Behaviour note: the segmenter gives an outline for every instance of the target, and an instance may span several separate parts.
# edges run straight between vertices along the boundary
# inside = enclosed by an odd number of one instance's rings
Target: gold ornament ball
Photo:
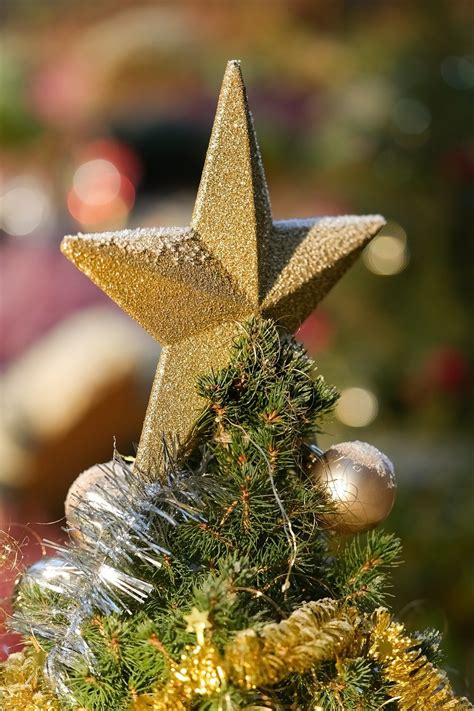
[[[394,504],[396,492],[396,483],[393,465],[389,458],[372,445],[364,442],[352,441],[334,445],[321,455],[315,458],[311,466],[311,472],[317,482],[323,485],[336,510],[324,517],[327,523],[334,531],[352,533],[368,531],[386,519]]]

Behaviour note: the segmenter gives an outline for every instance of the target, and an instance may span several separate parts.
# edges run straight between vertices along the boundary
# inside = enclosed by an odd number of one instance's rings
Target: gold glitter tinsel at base
[[[241,630],[221,655],[211,643],[196,646],[183,655],[181,662],[171,665],[169,681],[164,685],[156,688],[153,693],[138,698],[133,707],[133,711],[188,711],[196,697],[208,698],[217,692],[224,692],[228,684],[245,689],[249,689],[276,684],[292,673],[306,671],[322,661],[332,659],[352,643],[360,620],[354,610],[341,612],[336,602],[327,598],[319,601],[307,603],[291,614],[286,621],[265,625],[258,635],[253,629]]]
[[[248,689],[276,684],[292,673],[302,673],[323,661],[331,659],[348,647],[353,640],[358,624],[358,617],[350,610],[341,612],[336,602],[330,599],[324,599],[319,601],[307,603],[292,613],[286,621],[266,625],[258,636],[252,629],[240,632],[226,650],[225,656],[226,666],[232,682],[238,686]]]
[[[5,711],[60,711],[60,706],[56,698],[48,689],[42,673],[42,658],[37,655],[23,651],[18,653],[11,654],[6,661],[0,665],[0,710]]]
[[[353,607],[342,606],[330,598],[306,603],[281,622],[266,625],[259,631],[248,629],[239,632],[221,653],[212,642],[212,629],[205,612],[195,611],[189,624],[193,621],[199,644],[188,648],[178,662],[169,662],[169,677],[166,683],[158,685],[151,693],[141,695],[132,702],[131,711],[190,711],[199,700],[207,701],[219,694],[225,704],[226,690],[231,687],[249,690],[276,685],[291,674],[308,672],[324,661],[361,656],[368,648],[368,656],[377,663],[391,699],[396,700],[398,711],[468,711],[474,708],[467,699],[455,696],[445,673],[431,664],[421,650],[420,643],[408,635],[403,625],[394,621],[386,609],[380,608],[371,616],[361,614]],[[47,687],[42,672],[43,659],[34,653],[22,652],[10,656],[0,667],[0,707],[2,711],[61,711],[61,705]],[[273,708],[266,705],[249,708]]]
[[[467,699],[455,696],[445,673],[432,665],[422,653],[418,642],[408,637],[403,626],[393,621],[388,611],[381,607],[371,618],[357,612],[354,608],[341,608],[335,600],[326,599],[307,603],[291,614],[286,621],[265,625],[259,633],[251,629],[240,631],[222,654],[208,641],[188,649],[179,662],[171,664],[169,682],[157,687],[152,693],[140,696],[133,704],[133,711],[189,711],[197,699],[208,699],[218,692],[224,697],[228,685],[244,689],[273,686],[292,674],[308,672],[321,662],[347,656],[358,656],[369,642],[369,656],[380,665],[383,678],[388,685],[390,698],[397,701],[398,711],[467,711],[474,708]]]
[[[387,610],[381,608],[374,614],[375,622],[371,636],[370,656],[376,661],[381,663],[385,680],[391,684],[390,691],[392,698],[397,699],[399,711],[466,711],[474,708],[467,699],[455,696],[445,673],[430,663],[422,651],[418,642],[408,636],[403,625],[393,621]]]

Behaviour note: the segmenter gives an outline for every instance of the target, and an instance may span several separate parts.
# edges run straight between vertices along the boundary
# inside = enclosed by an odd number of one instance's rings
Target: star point
[[[263,166],[239,62],[232,59],[226,67],[205,163],[191,222],[201,240],[216,256],[232,278],[242,286],[248,299],[256,305],[260,298],[260,274],[262,265],[261,252],[265,245],[272,226],[270,202]]]
[[[267,185],[239,63],[234,60],[227,65],[201,181],[190,227],[150,228],[64,237],[62,252],[163,345],[162,352],[151,394],[136,459],[136,469],[160,477],[164,465],[162,455],[163,437],[176,439],[183,445],[191,433],[194,420],[204,405],[195,388],[196,378],[208,369],[224,367],[240,323],[255,315],[273,318],[290,330],[297,328],[338,280],[384,223],[380,215],[313,218],[304,220],[272,221]]]

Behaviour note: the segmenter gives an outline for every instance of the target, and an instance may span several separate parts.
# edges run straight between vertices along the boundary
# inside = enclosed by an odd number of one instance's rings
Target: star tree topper
[[[273,318],[292,331],[296,330],[356,258],[358,254],[385,222],[380,215],[312,218],[302,220],[272,221],[268,191],[239,62],[230,60],[226,68],[207,155],[190,227],[136,229],[65,237],[62,243],[62,252],[162,344],[162,351],[148,406],[135,463],[139,471],[160,473],[162,465],[162,437],[174,437],[184,444],[191,431],[194,420],[205,404],[195,391],[196,376],[210,369],[224,367],[239,324],[256,314]]]

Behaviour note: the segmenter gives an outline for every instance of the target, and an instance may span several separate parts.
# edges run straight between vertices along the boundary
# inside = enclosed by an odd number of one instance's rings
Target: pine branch
[[[390,570],[400,564],[401,543],[394,535],[378,531],[371,531],[365,536],[357,536],[339,548],[336,557],[330,561],[331,565],[328,569],[328,577],[332,584],[335,598],[340,598],[362,610],[372,610],[385,601],[388,594],[387,590],[390,586],[388,575]]]
[[[379,711],[383,707],[388,709],[387,702],[387,694],[384,686],[380,684],[380,676],[376,667],[372,661],[362,657],[345,659],[329,663],[318,673],[311,696],[310,708],[322,708],[326,711]]]

